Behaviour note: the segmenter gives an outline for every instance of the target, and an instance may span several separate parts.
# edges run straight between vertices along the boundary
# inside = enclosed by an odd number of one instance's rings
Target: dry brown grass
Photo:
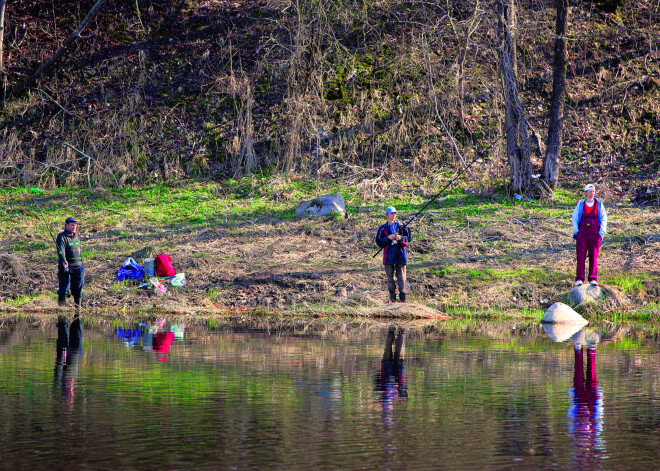
[[[18,283],[22,283],[26,277],[26,272],[24,262],[18,257],[12,254],[0,254],[0,285],[9,286]]]

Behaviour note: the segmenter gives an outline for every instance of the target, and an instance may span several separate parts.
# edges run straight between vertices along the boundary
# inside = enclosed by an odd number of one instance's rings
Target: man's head
[[[592,184],[586,184],[584,188],[586,198],[590,201],[593,200],[595,193],[595,186]]]
[[[397,212],[395,207],[391,206],[387,208],[386,209],[386,216],[389,223],[393,222],[396,218]]]
[[[73,234],[75,234],[77,229],[78,221],[78,220],[72,217],[70,217],[65,220],[65,229],[69,232]]]

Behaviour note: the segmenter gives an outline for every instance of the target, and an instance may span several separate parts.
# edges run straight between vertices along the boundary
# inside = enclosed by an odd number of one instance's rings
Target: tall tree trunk
[[[567,62],[567,51],[565,35],[568,13],[568,0],[556,0],[556,7],[557,13],[556,20],[553,73],[553,89],[550,114],[550,121],[546,145],[546,151],[543,161],[543,180],[548,187],[554,189],[557,183],[558,175],[558,162],[561,152],[563,111]]]
[[[4,63],[3,59],[4,51],[4,38],[5,16],[5,12],[6,0],[0,0],[0,75],[4,75]]]
[[[506,111],[505,116],[507,151],[510,173],[510,184],[513,191],[524,192],[531,184],[531,154],[530,135],[532,131],[524,115],[517,89],[517,73],[515,43],[515,39],[512,33],[515,29],[515,0],[497,0],[498,18],[498,32],[501,45],[499,49],[500,71],[502,76]]]
[[[4,69],[4,40],[5,18],[5,12],[6,0],[0,0],[0,80],[2,88],[3,100],[3,105],[6,91],[6,75]]]

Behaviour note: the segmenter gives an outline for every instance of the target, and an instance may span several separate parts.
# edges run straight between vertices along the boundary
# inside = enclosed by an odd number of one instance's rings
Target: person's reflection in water
[[[571,391],[570,404],[568,414],[569,420],[568,425],[569,433],[573,439],[574,450],[572,456],[579,469],[601,469],[601,458],[604,453],[604,442],[601,436],[603,423],[603,406],[602,393],[598,386],[598,382],[596,370],[596,342],[589,341],[586,347],[576,340],[574,350],[575,359],[574,366],[573,387]],[[584,369],[584,349],[587,349],[587,356],[586,377]]]
[[[407,398],[407,385],[405,375],[405,331],[400,329],[398,335],[395,335],[395,328],[391,327],[387,333],[380,374],[377,374],[375,380],[375,391],[379,393],[379,398],[382,408],[382,419],[385,426],[385,430],[388,440],[387,448],[389,452],[396,447],[389,441],[389,435],[394,421],[393,412],[395,402],[399,399]]]
[[[61,394],[69,402],[73,402],[75,382],[78,376],[80,361],[83,349],[83,341],[82,324],[77,313],[69,327],[64,316],[59,316],[57,324],[58,335],[56,346],[55,385],[61,389]]]

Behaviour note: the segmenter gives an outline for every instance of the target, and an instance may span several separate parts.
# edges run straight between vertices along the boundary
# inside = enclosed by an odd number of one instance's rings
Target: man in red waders
[[[580,286],[585,281],[585,265],[586,257],[589,256],[589,266],[588,281],[593,285],[598,285],[597,278],[598,273],[597,260],[602,238],[606,234],[607,224],[607,217],[605,208],[601,201],[595,198],[595,188],[593,184],[587,184],[584,189],[586,198],[577,203],[572,215],[573,237],[576,241],[577,264],[576,269],[575,286]]]

